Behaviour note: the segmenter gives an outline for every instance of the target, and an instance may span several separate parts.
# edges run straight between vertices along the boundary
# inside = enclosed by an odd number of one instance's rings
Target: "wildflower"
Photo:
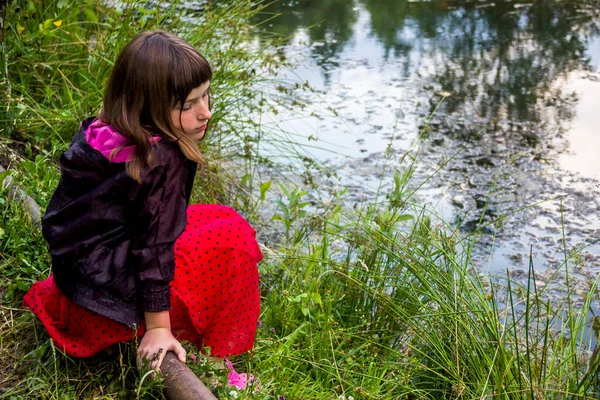
[[[277,400],[286,400],[285,396],[278,396]]]
[[[233,390],[229,392],[230,397],[234,399],[237,399],[238,395],[238,392],[235,390]]]
[[[257,326],[259,329],[263,327],[261,326],[263,325],[261,320],[258,320],[257,325]]]
[[[190,354],[190,356],[189,356],[192,361],[192,362],[196,363],[197,359],[195,354]]]
[[[228,379],[228,383],[230,386],[234,386],[242,390],[246,389],[248,383],[252,383],[254,381],[254,377],[251,373],[249,378],[246,373],[237,373],[234,368],[230,360],[226,360],[226,365],[229,370]]]

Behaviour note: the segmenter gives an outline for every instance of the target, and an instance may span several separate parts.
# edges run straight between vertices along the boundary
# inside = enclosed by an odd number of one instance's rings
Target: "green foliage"
[[[200,15],[188,15],[176,1],[165,8],[143,0],[124,3],[115,8],[96,1],[79,0],[66,7],[64,1],[49,1],[41,2],[16,0],[9,2],[5,44],[1,59],[6,63],[0,82],[4,88],[0,105],[0,120],[4,138],[26,139],[29,143],[51,150],[50,140],[59,138],[68,144],[80,120],[97,114],[101,107],[104,86],[119,51],[134,35],[143,30],[164,29],[178,33],[201,50],[215,68],[213,81],[214,105],[211,134],[206,141],[208,148],[218,148],[217,154],[237,154],[239,142],[249,139],[247,127],[255,125],[250,114],[260,107],[256,87],[262,76],[280,64],[280,58],[242,44],[251,38],[252,28],[244,23],[257,11],[247,2],[227,2],[206,7]]]
[[[589,318],[598,299],[597,281],[592,283],[581,307],[555,305],[546,300],[544,288],[536,288],[533,264],[524,285],[507,277],[505,285],[474,274],[470,253],[476,238],[464,238],[414,201],[411,183],[416,154],[408,154],[406,167],[393,171],[394,186],[385,196],[386,200],[353,209],[345,206],[345,192],[334,194],[334,199],[321,207],[309,202],[307,190],[260,177],[257,165],[274,166],[258,152],[261,144],[270,139],[254,116],[270,104],[256,88],[265,83],[263,76],[282,59],[248,44],[253,32],[247,21],[257,11],[246,1],[211,2],[192,24],[176,6],[156,7],[142,1],[126,2],[116,9],[95,1],[10,1],[6,41],[0,50],[0,127],[5,143],[21,141],[27,143],[11,174],[44,208],[58,180],[56,157],[64,150],[80,119],[98,111],[107,74],[119,49],[138,31],[160,27],[179,32],[203,51],[215,67],[215,103],[213,131],[206,141],[206,163],[199,174],[193,201],[226,203],[242,208],[254,219],[268,201],[273,182],[282,194],[270,227],[283,229],[285,240],[274,249],[264,248],[265,261],[260,264],[262,306],[261,323],[254,351],[235,361],[260,379],[262,386],[234,392],[227,385],[215,386],[222,398],[291,399],[336,398],[350,399],[597,398],[599,392],[598,317]],[[50,261],[42,236],[18,204],[3,190],[0,194],[0,268],[2,272],[0,316],[0,372],[0,398],[161,398],[161,380],[144,378],[146,372],[135,369],[135,343],[119,345],[87,360],[75,360],[61,354],[51,343],[39,322],[19,305],[23,294],[34,281],[48,277]],[[226,374],[199,360],[189,366],[205,379],[223,383]],[[584,263],[578,248],[566,252],[564,268]],[[319,167],[306,158],[305,184],[316,185],[309,169]],[[187,344],[190,355],[198,350]],[[286,87],[277,90],[289,97]]]
[[[263,325],[255,354],[255,362],[265,375],[278,371],[276,387],[289,398],[325,398],[332,395],[359,398],[469,398],[496,397],[504,399],[539,398],[565,392],[579,398],[594,398],[599,388],[597,374],[596,337],[590,337],[586,316],[596,296],[596,282],[581,309],[571,311],[559,308],[543,298],[545,293],[528,286],[524,287],[509,279],[508,286],[500,286],[472,273],[468,251],[456,247],[463,240],[444,225],[434,226],[434,217],[422,212],[411,218],[391,201],[380,210],[371,207],[355,214],[348,211],[334,225],[326,214],[327,226],[321,233],[331,241],[309,246],[307,252],[291,247],[283,253],[282,248],[260,267],[264,286]],[[380,215],[398,215],[397,220],[384,224],[376,223]],[[323,251],[323,244],[342,239],[344,246]],[[500,295],[511,298],[508,307],[497,303]],[[573,328],[568,333],[556,328],[569,325],[574,320]],[[535,273],[531,267],[528,282],[535,282]]]
[[[304,202],[300,200],[308,193],[296,187],[290,190],[285,188],[283,185],[279,185],[281,190],[285,196],[286,203],[281,200],[276,200],[276,205],[281,214],[277,214],[272,217],[272,220],[278,220],[283,222],[285,229],[285,237],[288,242],[292,239],[291,234],[293,225],[298,223],[301,219],[307,215],[307,211],[305,209],[309,204],[309,202]],[[293,243],[297,243],[301,237],[294,237]],[[297,229],[295,231],[299,232],[301,230]]]
[[[28,289],[33,282],[44,278],[48,275],[50,259],[44,240],[38,228],[32,225],[30,219],[19,203],[9,198],[6,190],[0,194],[0,270],[4,279],[0,285],[0,293],[11,302],[17,302]]]

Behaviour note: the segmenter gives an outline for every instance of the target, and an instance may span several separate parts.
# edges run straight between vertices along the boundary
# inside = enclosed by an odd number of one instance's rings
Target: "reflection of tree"
[[[542,173],[547,160],[551,160],[563,149],[555,145],[561,142],[565,128],[574,114],[576,98],[565,91],[560,79],[573,71],[590,69],[586,53],[586,39],[598,33],[598,22],[592,14],[581,10],[585,0],[571,3],[541,0],[515,10],[515,2],[498,1],[485,7],[471,8],[464,7],[444,12],[437,25],[438,37],[419,49],[419,57],[433,61],[431,80],[437,89],[451,93],[435,117],[436,131],[445,134],[445,138],[437,137],[431,141],[430,159],[460,152],[460,156],[448,163],[449,174],[438,185],[449,187],[449,193],[465,200],[459,207],[465,206],[466,219],[462,222],[465,229],[478,224],[483,213],[487,221],[553,195],[558,186]],[[525,225],[539,210],[530,209],[512,217],[508,224]],[[447,1],[452,6],[461,5],[459,1]],[[598,9],[598,1],[588,3]],[[438,97],[432,102],[432,109],[437,105]]]
[[[598,5],[598,0],[582,0],[566,2],[538,0],[529,5],[524,1],[484,1],[438,0],[418,2],[387,0],[360,0],[371,15],[371,31],[383,45],[387,57],[407,58],[416,52],[420,58],[434,61],[434,80],[439,86],[454,95],[446,102],[444,110],[448,112],[465,111],[481,118],[492,119],[499,117],[517,120],[540,121],[540,116],[536,106],[539,100],[551,98],[558,94],[553,85],[559,76],[575,69],[588,66],[585,56],[585,35],[595,28],[592,16],[580,12],[585,7]],[[413,70],[409,64],[407,74]]]
[[[561,94],[554,84],[560,76],[579,68],[588,68],[588,62],[585,58],[585,34],[595,28],[590,17],[583,16],[573,4],[539,1],[519,12],[514,12],[513,4],[499,3],[494,6],[458,13],[450,13],[444,22],[444,29],[449,38],[443,49],[435,49],[444,54],[443,68],[435,80],[443,89],[453,94],[444,108],[449,112],[465,110],[485,119],[505,118],[512,120],[535,122],[541,120],[540,99],[554,99]]]
[[[339,67],[336,57],[343,49],[345,45],[352,37],[354,24],[356,20],[356,14],[353,8],[353,2],[346,0],[299,0],[294,2],[277,1],[268,5],[258,17],[262,20],[270,19],[267,24],[260,25],[267,31],[275,33],[289,40],[298,29],[305,28],[310,41],[309,45],[319,43],[313,47],[313,57],[321,68],[327,71],[333,67]],[[260,19],[255,22],[260,23]]]
[[[403,38],[402,33],[404,29],[417,28],[420,36],[428,38],[436,36],[437,23],[438,19],[442,16],[439,11],[439,5],[431,2],[416,3],[405,1],[381,0],[361,0],[371,17],[371,25],[372,33],[379,39],[385,50],[385,58],[387,59],[391,55],[397,57],[406,56],[415,44],[413,40]]]
[[[543,103],[553,102],[556,112],[571,115],[564,94],[556,86],[557,79],[572,70],[589,67],[585,55],[585,38],[597,30],[593,16],[581,9],[598,9],[600,0],[576,0],[566,1],[538,0],[530,4],[523,0],[486,0],[482,1],[460,0],[405,1],[393,0],[358,0],[371,15],[371,32],[383,45],[386,59],[395,58],[403,62],[405,75],[410,75],[425,62],[436,86],[453,94],[445,103],[442,111],[453,113],[458,111],[489,121],[504,119],[515,121],[539,122],[545,118]],[[274,2],[266,8],[263,17],[281,14],[268,22],[273,26],[263,28],[290,38],[300,28],[306,28],[312,49],[314,58],[327,74],[332,67],[339,67],[337,56],[352,37],[353,25],[356,21],[355,2],[346,0],[301,0],[293,2]]]

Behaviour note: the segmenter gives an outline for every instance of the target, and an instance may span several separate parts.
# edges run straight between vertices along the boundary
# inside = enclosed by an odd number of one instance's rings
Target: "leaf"
[[[53,22],[53,25],[57,26],[55,27],[59,27],[61,26],[63,21],[61,20],[57,20]]]
[[[85,7],[83,11],[87,19],[92,22],[98,22],[98,18],[92,9],[88,7]]]
[[[291,297],[291,301],[298,303],[299,303],[303,300],[302,299],[307,297],[308,296],[307,293],[302,293],[298,295],[292,298]]]
[[[298,208],[300,208],[300,209],[305,207],[309,205],[311,203],[309,202],[303,202],[298,204]]]
[[[57,8],[61,9],[66,7],[68,4],[68,0],[59,0],[57,3]]]
[[[322,302],[320,294],[318,292],[314,292],[312,293],[311,294],[311,299],[316,303],[320,305],[322,305]]]
[[[302,314],[305,316],[308,316],[310,312],[309,308],[307,307],[301,307]]]
[[[37,169],[35,163],[29,160],[25,160],[27,161],[23,161],[20,165],[22,167],[28,172],[33,175],[35,175],[37,171]]]
[[[282,201],[278,200],[275,203],[278,208],[282,211],[286,219],[289,219],[289,210],[288,208]]]
[[[53,22],[53,20],[51,19],[46,19],[43,24],[43,30],[46,30],[50,28]]]
[[[403,221],[413,220],[414,218],[415,217],[409,214],[404,214],[399,216],[398,215],[397,220],[398,222]]]
[[[244,174],[242,177],[240,184],[243,186],[247,183],[250,178],[250,174]]]
[[[294,190],[289,197],[289,203],[292,204],[296,203],[296,202],[298,198],[298,194],[297,190]]]
[[[0,172],[0,189],[4,188],[3,183],[7,176],[9,176],[10,172],[7,170]]]
[[[260,185],[260,199],[264,201],[266,197],[266,192],[270,189],[272,182],[273,181],[267,181]]]
[[[304,335],[307,323],[304,322],[294,331],[286,337],[282,338],[282,342],[280,346],[279,346],[277,350],[277,354],[281,355],[285,352],[287,353],[296,340],[302,335]]]
[[[17,24],[17,32],[20,34],[22,34],[25,30],[24,26],[23,28],[18,22]]]
[[[28,291],[30,287],[30,285],[28,285],[21,281],[18,281],[16,284],[17,289],[24,292]]]
[[[399,174],[397,170],[394,173],[394,178],[396,188],[401,186],[401,179]]]

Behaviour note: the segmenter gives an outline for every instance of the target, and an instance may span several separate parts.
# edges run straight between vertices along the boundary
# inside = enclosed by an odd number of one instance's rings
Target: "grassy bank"
[[[207,165],[199,174],[195,201],[229,203],[244,213],[261,229],[280,229],[282,241],[264,250],[265,260],[260,266],[262,302],[261,322],[254,351],[233,361],[261,379],[261,385],[243,393],[224,387],[218,389],[222,398],[289,399],[558,399],[599,397],[597,338],[600,324],[593,315],[592,304],[599,299],[596,283],[592,284],[582,307],[550,304],[542,287],[537,287],[533,264],[524,284],[507,279],[496,284],[474,271],[469,251],[476,245],[476,236],[465,238],[411,198],[412,151],[394,174],[395,187],[372,206],[349,208],[342,191],[308,207],[306,192],[292,186],[281,192],[276,219],[261,224],[264,197],[251,194],[278,185],[258,181],[253,171],[270,160],[256,159],[252,149],[264,141],[282,144],[278,137],[256,135],[263,131],[251,117],[270,104],[255,88],[279,85],[262,78],[280,62],[273,51],[248,42],[253,36],[248,21],[255,9],[246,1],[218,2],[185,18],[176,6],[157,9],[141,3],[128,3],[124,9],[113,9],[92,1],[62,2],[11,1],[9,5],[5,42],[1,50],[0,111],[0,161],[43,208],[58,181],[57,160],[81,119],[98,112],[103,86],[119,48],[139,30],[160,27],[181,33],[207,56],[215,67],[215,128],[205,146]],[[161,381],[148,379],[134,367],[135,344],[124,344],[85,360],[70,359],[55,349],[39,322],[19,304],[31,284],[50,274],[49,258],[42,236],[19,205],[0,192],[0,295],[0,398],[161,398]],[[206,365],[193,365],[199,374],[213,374]],[[240,167],[235,174],[227,173],[230,162]],[[190,354],[199,351],[188,345]],[[562,268],[569,270],[568,258]]]

